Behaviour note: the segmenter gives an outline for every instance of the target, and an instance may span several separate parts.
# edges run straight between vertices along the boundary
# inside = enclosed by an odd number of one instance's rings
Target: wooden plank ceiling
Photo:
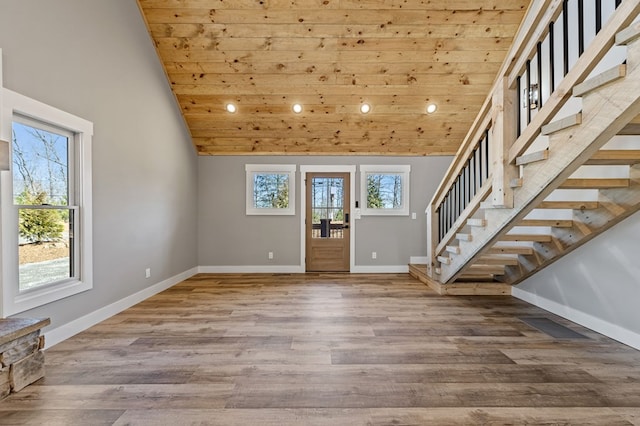
[[[199,154],[204,155],[280,154],[355,155],[431,155],[454,154],[485,98],[528,6],[528,0],[137,0]],[[435,114],[426,114],[425,108],[430,102],[439,106]],[[238,111],[232,114],[224,110],[227,103],[236,103]],[[303,105],[303,112],[297,115],[291,110],[294,103]],[[369,103],[372,110],[367,114],[361,114],[361,103]]]

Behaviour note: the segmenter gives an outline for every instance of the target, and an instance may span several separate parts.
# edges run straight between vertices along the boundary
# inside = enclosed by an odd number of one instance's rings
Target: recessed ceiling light
[[[429,104],[426,108],[426,112],[429,114],[433,114],[437,109],[437,105],[432,103],[433,104]]]
[[[370,104],[364,103],[360,106],[360,109],[361,113],[365,114],[369,112],[370,112],[371,108]]]
[[[230,113],[234,113],[237,111],[237,107],[232,103],[227,103],[225,107],[226,111]]]
[[[294,113],[298,114],[302,112],[303,108],[301,104],[295,103],[297,104],[293,104],[292,109]]]

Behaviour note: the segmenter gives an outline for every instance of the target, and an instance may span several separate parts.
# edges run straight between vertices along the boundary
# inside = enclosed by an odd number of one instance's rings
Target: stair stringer
[[[606,85],[590,92],[583,97],[582,123],[562,130],[550,136],[549,143],[549,157],[547,161],[528,164],[524,169],[522,186],[514,189],[514,207],[510,209],[488,208],[484,210],[487,227],[471,229],[472,237],[470,242],[460,241],[461,254],[453,257],[450,264],[441,264],[440,282],[451,283],[513,227],[529,213],[553,191],[557,188],[614,136],[640,113],[640,43],[636,40],[628,45],[629,52],[626,77]]]

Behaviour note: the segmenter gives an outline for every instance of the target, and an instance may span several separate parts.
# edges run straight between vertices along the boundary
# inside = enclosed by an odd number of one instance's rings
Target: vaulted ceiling
[[[318,154],[427,155],[454,154],[469,128],[485,98],[528,6],[528,0],[137,0],[197,150],[200,155]],[[371,111],[365,115],[359,111],[362,103],[371,104]],[[224,109],[227,103],[234,103],[238,110],[231,114]],[[426,106],[432,103],[438,106],[434,114],[426,114]],[[295,102],[303,106],[298,115],[291,110]]]

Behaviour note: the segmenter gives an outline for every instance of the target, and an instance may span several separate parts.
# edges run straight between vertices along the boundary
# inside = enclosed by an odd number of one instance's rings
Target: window
[[[58,282],[76,277],[75,260],[77,256],[74,249],[75,237],[78,233],[75,227],[78,207],[75,203],[74,181],[69,179],[69,166],[73,157],[73,143],[74,137],[71,132],[23,117],[14,116],[12,128],[12,156],[13,202],[18,211],[19,257],[18,285],[20,293]]]
[[[295,215],[295,177],[296,165],[260,165],[248,164],[245,166],[246,174],[246,215]]]
[[[2,89],[3,115],[0,120],[0,136],[10,141],[11,171],[2,175],[2,316],[12,315],[92,288],[91,197],[91,139],[93,131],[92,123],[8,90]]]
[[[361,215],[409,215],[409,193],[410,185],[409,181],[410,165],[360,165],[360,172],[361,177],[360,186],[360,201],[362,205]]]

